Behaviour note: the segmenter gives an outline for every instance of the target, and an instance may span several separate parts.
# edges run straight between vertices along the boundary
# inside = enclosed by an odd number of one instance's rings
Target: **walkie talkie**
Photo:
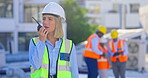
[[[32,17],[36,22],[38,25],[37,30],[39,31],[42,26],[40,24],[34,17]]]

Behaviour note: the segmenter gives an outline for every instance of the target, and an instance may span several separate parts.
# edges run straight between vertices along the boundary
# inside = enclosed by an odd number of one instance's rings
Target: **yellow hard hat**
[[[118,32],[116,30],[112,30],[111,32],[111,36],[113,40],[114,39],[118,37]]]
[[[106,33],[107,29],[107,28],[103,26],[99,26],[98,28],[97,26],[97,30],[103,33],[104,35]]]

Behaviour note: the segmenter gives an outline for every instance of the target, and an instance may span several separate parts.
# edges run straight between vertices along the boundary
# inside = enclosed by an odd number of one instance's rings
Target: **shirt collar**
[[[95,35],[99,38],[100,38],[95,32],[94,35]]]
[[[55,45],[59,44],[62,40],[62,38],[59,38],[59,40],[55,42]],[[46,38],[46,43],[53,46],[53,44],[47,39]]]

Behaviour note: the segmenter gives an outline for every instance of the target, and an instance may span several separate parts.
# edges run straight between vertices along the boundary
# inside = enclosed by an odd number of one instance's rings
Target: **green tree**
[[[64,0],[66,1],[61,1],[60,3],[64,9],[65,11],[66,16],[67,28],[67,35],[68,39],[74,40],[72,41],[76,44],[77,44],[87,39],[88,36],[93,33],[94,30],[93,30],[96,26],[97,25],[92,25],[92,26],[87,23],[87,20],[88,22],[89,18],[85,17],[85,15],[87,11],[86,9],[79,6],[77,1],[69,0]]]

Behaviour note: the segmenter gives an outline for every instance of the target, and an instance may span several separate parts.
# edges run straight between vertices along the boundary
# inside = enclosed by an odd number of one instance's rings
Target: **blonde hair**
[[[57,38],[63,38],[64,36],[62,25],[62,18],[60,17],[55,17],[56,24],[55,29],[54,37]]]

